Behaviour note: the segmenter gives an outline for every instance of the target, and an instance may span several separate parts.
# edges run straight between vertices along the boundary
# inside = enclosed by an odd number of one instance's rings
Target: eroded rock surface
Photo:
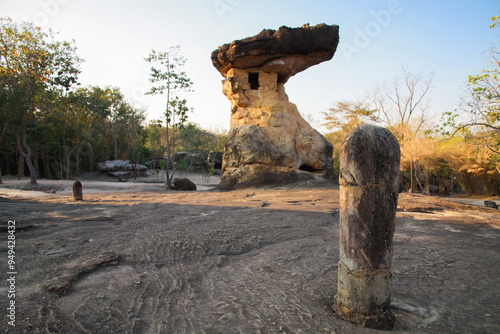
[[[229,44],[224,44],[212,53],[212,63],[225,77],[230,68],[248,69],[253,68],[259,68],[265,72],[279,73],[279,82],[284,83],[292,76],[312,66],[331,59],[335,52],[339,39],[338,26],[322,24],[311,27],[307,24],[300,28],[291,28],[283,26],[277,30],[265,29],[256,36],[234,41]]]
[[[322,24],[314,27],[306,25],[301,28],[282,27],[278,30],[264,30],[258,35],[221,46],[212,53],[212,62],[225,78],[223,82],[223,93],[231,102],[231,123],[223,160],[223,173],[220,189],[275,183],[279,184],[315,178],[315,174],[328,175],[333,166],[332,146],[320,133],[315,130],[301,117],[295,104],[289,102],[284,86],[289,77],[312,66],[332,58],[338,43],[338,27]]]
[[[173,181],[173,186],[169,189],[184,191],[196,191],[197,189],[196,185],[190,180],[186,178],[175,178]]]
[[[349,321],[364,327],[379,329],[393,329],[395,318],[390,306],[391,302],[390,294],[392,249],[398,194],[400,159],[400,148],[397,140],[390,131],[382,127],[364,124],[351,131],[343,142],[340,154],[340,232],[338,288],[333,307],[337,314]]]

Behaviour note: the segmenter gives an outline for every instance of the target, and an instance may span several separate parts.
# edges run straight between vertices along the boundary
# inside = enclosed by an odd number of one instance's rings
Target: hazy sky
[[[119,87],[126,97],[137,106],[147,107],[149,119],[160,118],[165,108],[165,96],[150,97],[142,95],[149,87],[149,68],[144,59],[151,49],[167,51],[172,45],[181,45],[181,53],[188,61],[184,69],[194,83],[194,92],[184,95],[194,112],[189,119],[207,129],[215,130],[229,127],[230,103],[222,93],[221,76],[211,63],[210,54],[220,45],[257,34],[263,29],[277,29],[281,26],[299,27],[306,23],[313,25],[320,23],[340,25],[340,44],[332,60],[313,67],[292,77],[285,86],[290,101],[296,104],[303,115],[312,115],[317,126],[322,120],[321,113],[338,101],[362,96],[376,85],[389,81],[404,67],[411,72],[424,75],[435,74],[430,96],[429,112],[439,116],[443,110],[452,110],[459,102],[468,75],[476,74],[486,67],[490,47],[499,40],[500,27],[489,29],[491,16],[499,15],[500,3],[496,0],[465,1],[461,0],[370,0],[356,1],[334,0],[176,0],[0,0],[0,17],[10,16],[14,21],[31,21],[45,29],[50,28],[60,33],[60,39],[75,39],[78,55],[85,60],[80,78],[83,85],[109,85]]]

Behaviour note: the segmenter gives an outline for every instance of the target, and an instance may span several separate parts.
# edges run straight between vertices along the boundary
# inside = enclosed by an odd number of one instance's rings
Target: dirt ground
[[[337,185],[324,183],[265,189],[249,189],[224,192],[209,190],[219,181],[215,176],[208,182],[190,174],[201,190],[194,192],[169,191],[152,177],[132,182],[110,182],[108,178],[91,175],[82,178],[84,202],[72,201],[70,181],[39,181],[38,191],[19,190],[29,181],[4,177],[4,185],[0,186],[0,269],[0,332],[13,333],[349,333],[380,333],[347,323],[335,316],[330,307],[337,285],[339,206]],[[500,210],[481,207],[482,200],[455,200],[402,193],[399,198],[392,266],[392,307],[397,317],[395,333],[500,333]],[[8,221],[15,221],[15,328],[8,324],[9,291],[8,274]]]

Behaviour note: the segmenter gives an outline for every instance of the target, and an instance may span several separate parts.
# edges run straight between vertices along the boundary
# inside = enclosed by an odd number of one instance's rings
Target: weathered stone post
[[[345,319],[364,327],[379,329],[391,329],[395,322],[395,317],[390,308],[390,295],[391,277],[390,268],[392,256],[392,243],[395,226],[395,219],[398,196],[398,186],[400,170],[400,150],[398,142],[391,132],[384,128],[365,124],[354,129],[343,142],[340,155],[340,258],[338,270],[338,288],[333,307],[336,313]]]
[[[73,189],[72,187],[73,193],[73,199],[76,201],[84,200],[83,199],[82,185],[80,181],[75,181],[73,184]]]

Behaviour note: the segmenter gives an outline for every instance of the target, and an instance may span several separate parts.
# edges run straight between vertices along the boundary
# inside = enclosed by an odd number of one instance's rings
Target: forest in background
[[[459,106],[454,111],[443,111],[440,120],[433,119],[428,112],[429,101],[427,96],[432,84],[432,75],[426,76],[414,74],[403,68],[390,82],[381,84],[356,101],[339,101],[324,114],[325,125],[332,131],[325,136],[334,146],[334,172],[339,173],[339,156],[342,141],[349,132],[357,126],[364,123],[378,124],[387,128],[396,136],[401,148],[401,167],[404,177],[402,181],[408,191],[419,191],[425,194],[436,193],[442,195],[454,189],[462,189],[468,196],[477,195],[495,196],[500,195],[500,54],[499,45],[493,45],[490,51],[491,61],[480,74],[471,74],[467,79],[465,93]],[[498,16],[494,16],[489,29],[497,27],[500,21]]]
[[[83,172],[94,171],[97,162],[115,159],[128,160],[143,164],[150,159],[166,159],[168,166],[175,151],[188,151],[203,155],[223,151],[226,135],[205,130],[196,124],[188,122],[188,114],[192,111],[178,93],[189,90],[192,83],[182,69],[185,60],[179,55],[179,47],[173,47],[167,52],[152,51],[146,60],[151,64],[150,80],[154,85],[146,95],[166,94],[166,109],[163,119],[146,122],[146,110],[134,106],[126,100],[118,88],[93,86],[81,87],[78,80],[80,59],[76,53],[74,42],[57,41],[55,35],[28,23],[15,23],[7,18],[2,18],[0,31],[0,183],[2,174],[29,175],[34,185],[39,177],[66,179]],[[400,142],[402,156],[401,168],[405,176],[403,182],[407,190],[434,193],[458,185],[470,195],[478,194],[492,196],[500,194],[500,97],[498,76],[500,71],[497,45],[491,48],[492,61],[481,74],[471,75],[467,82],[468,91],[457,110],[444,111],[439,122],[433,121],[427,111],[428,101],[427,97],[432,83],[432,76],[415,75],[404,68],[392,81],[380,85],[356,101],[337,101],[324,115],[324,123],[331,131],[324,136],[334,145],[334,174],[339,172],[338,162],[341,142],[354,127],[364,123],[374,123],[388,128]],[[493,17],[492,29],[499,23],[498,17]]]
[[[468,196],[477,195],[495,196],[500,194],[500,87],[498,79],[500,63],[497,59],[497,49],[492,48],[492,66],[479,75],[469,76],[467,87],[468,95],[463,97],[461,105],[453,112],[445,111],[437,123],[427,112],[428,104],[426,97],[432,84],[432,75],[425,77],[413,74],[404,69],[392,81],[376,87],[366,96],[355,101],[342,101],[337,103],[324,114],[327,127],[333,130],[325,136],[334,146],[334,172],[339,173],[339,157],[342,141],[353,128],[364,123],[378,124],[387,128],[394,134],[400,144],[402,180],[405,190],[421,192],[425,194],[434,194],[445,195],[452,191],[465,191]]]
[[[57,41],[54,34],[45,32],[30,23],[17,24],[6,18],[1,20],[0,41],[0,171],[5,175],[31,176],[31,183],[35,184],[38,178],[68,179],[83,172],[92,172],[98,162],[120,159],[142,164],[149,160],[163,160],[167,155],[171,157],[177,151],[187,151],[205,156],[212,152],[222,152],[226,134],[220,131],[216,133],[202,129],[199,125],[188,122],[188,113],[193,111],[186,106],[186,101],[175,94],[177,90],[189,88],[191,81],[179,69],[183,64],[182,58],[175,54],[179,48],[174,46],[172,56],[166,63],[163,58],[168,53],[157,53],[154,49],[146,60],[151,63],[151,82],[163,84],[155,86],[147,94],[162,94],[164,90],[171,94],[166,101],[165,119],[146,121],[146,110],[134,106],[128,102],[118,88],[93,86],[80,87],[78,80],[80,59],[76,53],[74,42]]]

